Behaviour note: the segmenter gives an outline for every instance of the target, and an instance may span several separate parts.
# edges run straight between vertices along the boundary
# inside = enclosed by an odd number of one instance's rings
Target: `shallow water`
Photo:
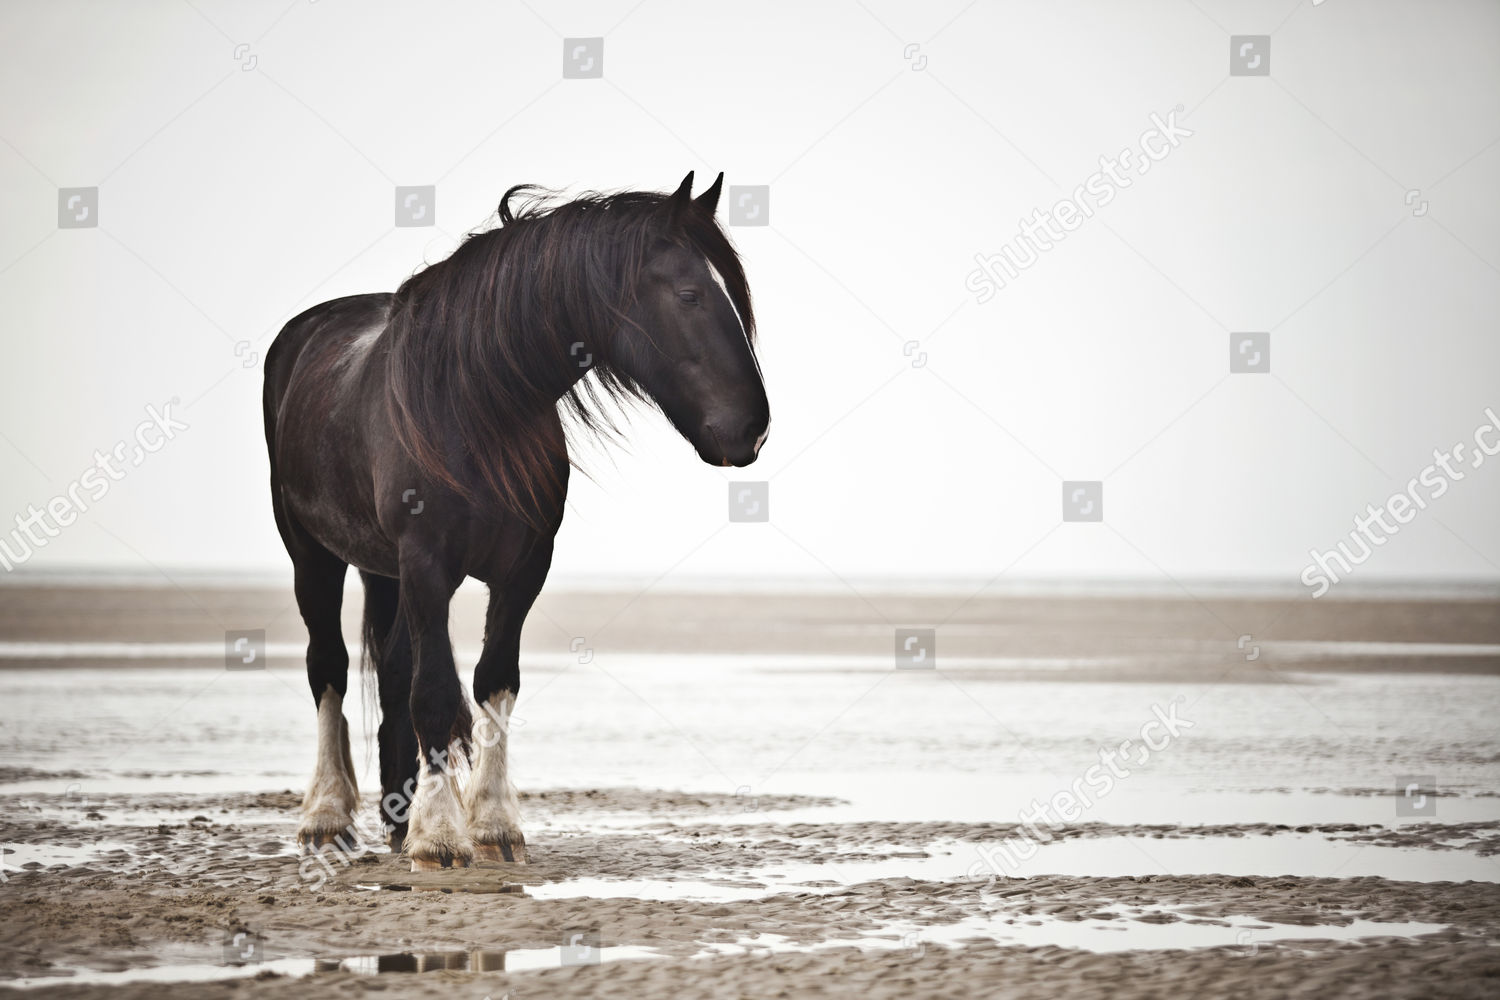
[[[741,796],[747,821],[757,821],[756,796],[789,792],[834,796],[849,802],[835,815],[816,809],[817,820],[1010,821],[1034,798],[1047,799],[1099,763],[1099,752],[1129,739],[1141,751],[1140,732],[1157,708],[1172,707],[1190,727],[1083,810],[1080,820],[1117,823],[1398,822],[1394,790],[1399,776],[1432,775],[1440,787],[1437,820],[1500,819],[1500,754],[1492,721],[1500,699],[1500,678],[1457,675],[1285,675],[1291,683],[1069,682],[1008,679],[1007,674],[881,669],[801,672],[755,665],[747,657],[603,658],[565,670],[527,669],[511,742],[514,776],[520,787],[649,787],[712,790]],[[293,670],[233,671],[147,667],[0,671],[0,763],[47,773],[0,786],[5,794],[250,790],[301,787],[312,763],[315,717],[303,674]],[[363,789],[374,788],[373,732],[355,685],[347,707]]]

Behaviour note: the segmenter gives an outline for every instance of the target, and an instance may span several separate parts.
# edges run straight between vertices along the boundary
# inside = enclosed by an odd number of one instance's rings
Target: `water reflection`
[[[477,949],[469,951],[414,953],[397,953],[374,956],[360,956],[342,959],[316,959],[313,972],[324,973],[343,971],[367,974],[394,973],[420,973],[444,970],[482,972],[506,970],[506,951]]]

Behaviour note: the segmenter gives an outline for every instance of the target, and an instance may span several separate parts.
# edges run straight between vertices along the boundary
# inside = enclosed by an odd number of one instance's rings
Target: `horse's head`
[[[752,345],[754,330],[748,288],[737,256],[714,218],[723,176],[695,200],[691,195],[692,173],[688,174],[676,192],[662,204],[662,235],[651,243],[639,270],[627,329],[619,335],[617,356],[611,362],[655,400],[672,424],[708,464],[745,467],[754,461],[769,431],[769,404]]]

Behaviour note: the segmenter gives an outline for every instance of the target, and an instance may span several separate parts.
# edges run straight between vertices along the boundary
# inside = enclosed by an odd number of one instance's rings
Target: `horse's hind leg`
[[[365,594],[363,629],[366,652],[378,680],[381,711],[379,742],[381,782],[381,813],[384,824],[389,828],[389,843],[392,851],[401,851],[408,827],[408,808],[416,787],[417,773],[417,746],[410,713],[412,682],[412,653],[410,635],[399,607],[399,585],[396,579],[361,572]]]
[[[414,666],[409,706],[418,746],[418,780],[408,814],[408,829],[404,847],[414,871],[453,866],[468,867],[475,849],[467,831],[459,797],[454,758],[466,754],[472,722],[467,700],[457,676],[447,626],[449,602],[463,576],[445,565],[441,558],[413,541],[401,545],[400,572],[400,606],[410,633]]]
[[[320,848],[351,829],[358,798],[347,725],[342,708],[347,688],[348,654],[342,637],[340,615],[347,564],[295,530],[287,541],[294,561],[296,599],[309,633],[307,674],[318,712],[318,747],[314,774],[305,794],[298,832],[299,842]]]
[[[509,725],[519,687],[519,642],[523,622],[540,590],[549,568],[553,549],[551,538],[540,541],[515,575],[501,584],[492,585],[486,618],[484,647],[474,674],[474,695],[483,713],[476,723],[474,739],[478,746],[476,760],[465,797],[468,828],[480,858],[526,864],[527,856],[520,824],[518,796],[508,772],[508,745]]]

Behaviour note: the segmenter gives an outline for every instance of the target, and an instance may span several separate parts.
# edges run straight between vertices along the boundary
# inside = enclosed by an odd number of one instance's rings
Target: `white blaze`
[[[704,262],[711,276],[725,296],[740,325],[741,333],[755,365],[758,378],[763,382],[763,377],[758,360],[752,347],[749,342],[743,319],[734,305],[733,299],[729,294],[727,287],[722,276],[714,266],[705,258]]]
[[[722,276],[709,260],[705,259],[705,264],[711,276],[725,296],[735,314],[741,329],[741,333],[756,369],[757,377],[760,381],[764,392],[764,381],[763,374],[753,347],[749,342],[743,319],[739,314],[729,293]],[[754,455],[758,453],[768,436],[770,421],[757,439],[754,446]]]

